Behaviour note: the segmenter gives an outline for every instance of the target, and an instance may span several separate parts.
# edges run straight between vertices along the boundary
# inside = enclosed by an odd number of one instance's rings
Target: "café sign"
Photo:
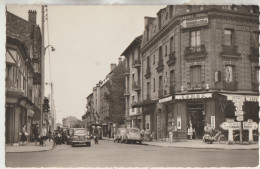
[[[182,28],[186,28],[195,27],[201,26],[208,25],[209,21],[208,22],[208,18],[197,18],[199,19],[185,20],[181,23]]]
[[[206,93],[204,94],[194,94],[180,95],[175,95],[175,99],[177,100],[188,99],[199,99],[208,98],[212,98],[212,93]]]
[[[159,100],[159,103],[162,103],[167,102],[172,100],[172,96],[170,96]]]

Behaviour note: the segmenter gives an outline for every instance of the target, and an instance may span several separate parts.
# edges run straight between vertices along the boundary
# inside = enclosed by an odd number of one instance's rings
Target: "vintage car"
[[[127,129],[125,128],[118,128],[114,136],[114,142],[117,142],[115,141],[120,142],[124,134],[126,133]]]
[[[82,146],[82,144],[90,147],[91,145],[91,138],[88,133],[87,130],[88,129],[82,128],[73,128],[73,130],[71,130],[70,137],[70,142],[73,147],[76,145],[81,144]]]
[[[121,143],[137,143],[137,141],[140,145],[142,142],[142,138],[140,132],[141,131],[137,128],[130,128],[128,129],[127,129],[125,134],[122,136]]]

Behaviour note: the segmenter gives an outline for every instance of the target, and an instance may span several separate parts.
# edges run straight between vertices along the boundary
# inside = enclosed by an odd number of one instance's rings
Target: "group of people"
[[[36,125],[32,128],[32,131],[34,138],[35,145],[38,145],[38,141],[41,146],[47,145],[45,143],[45,142],[49,137],[49,142],[51,138],[51,132],[50,128],[48,132],[47,133],[47,129],[45,125],[43,123],[41,130],[38,124]],[[25,145],[28,139],[27,140],[28,133],[26,128],[26,124],[25,123],[22,127],[21,132],[21,139],[20,137],[21,145],[23,146]]]

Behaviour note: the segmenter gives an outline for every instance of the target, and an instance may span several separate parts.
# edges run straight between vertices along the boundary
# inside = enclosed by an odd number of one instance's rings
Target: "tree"
[[[121,124],[125,123],[124,122],[125,108],[125,99],[121,97],[123,97],[123,96],[125,85],[125,77],[124,75],[126,71],[125,65],[125,61],[123,61],[119,63],[118,66],[113,69],[109,82],[105,85],[107,85],[108,92],[106,94],[105,92],[105,97],[109,105],[109,117],[110,122]]]

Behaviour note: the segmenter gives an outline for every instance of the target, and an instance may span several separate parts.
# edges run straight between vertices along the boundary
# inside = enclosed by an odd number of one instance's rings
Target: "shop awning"
[[[201,93],[195,94],[196,93],[192,94],[187,94],[175,95],[175,100],[180,100],[195,99],[201,99],[208,98],[212,98],[212,93]]]
[[[31,109],[27,109],[27,116],[29,117],[33,117],[34,115],[34,111]]]
[[[227,100],[232,100],[230,101],[238,100],[250,102],[259,102],[259,96],[251,95],[243,95],[229,94],[220,94],[226,96],[227,98]]]

